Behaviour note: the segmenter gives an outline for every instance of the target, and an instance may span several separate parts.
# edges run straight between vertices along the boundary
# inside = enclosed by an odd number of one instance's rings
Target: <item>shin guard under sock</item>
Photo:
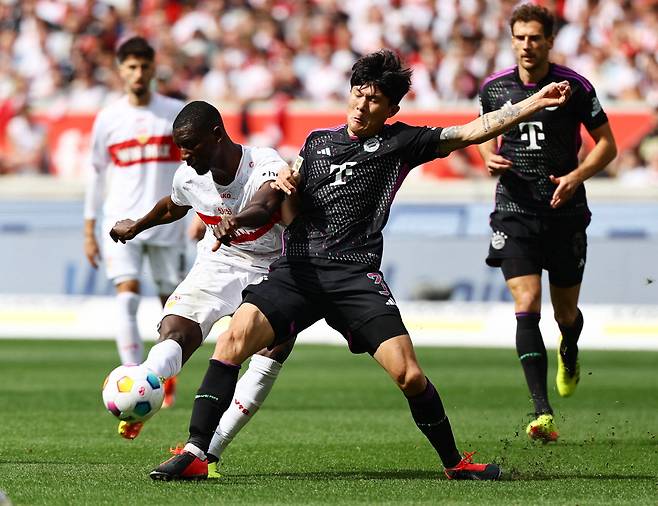
[[[578,353],[578,348],[577,343],[583,327],[584,321],[582,313],[579,309],[578,312],[578,316],[572,325],[568,327],[564,326],[558,324],[560,330],[562,335],[562,340],[560,348],[560,354],[568,370],[573,372],[575,369]]]
[[[448,468],[453,467],[460,462],[461,457],[457,449],[450,423],[444,409],[440,396],[428,378],[426,389],[419,395],[407,398],[413,419],[420,430],[427,438],[439,455],[444,467]]]
[[[516,313],[517,322],[516,337],[516,345],[517,353],[523,369],[528,387],[533,401],[535,414],[552,413],[552,409],[548,401],[547,386],[547,356],[539,325],[540,313]]]
[[[205,453],[208,449],[212,437],[221,417],[228,407],[233,397],[240,367],[236,365],[228,364],[211,359],[205,376],[195,398],[189,429],[190,435],[188,441]]]

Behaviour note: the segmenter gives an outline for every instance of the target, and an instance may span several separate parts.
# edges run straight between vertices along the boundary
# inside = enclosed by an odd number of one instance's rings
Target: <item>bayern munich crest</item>
[[[496,250],[501,250],[505,246],[507,235],[502,232],[498,231],[494,231],[491,238],[491,246]]]
[[[380,146],[380,142],[378,138],[374,137],[369,139],[364,142],[363,147],[364,151],[369,152],[374,152],[378,150]]]

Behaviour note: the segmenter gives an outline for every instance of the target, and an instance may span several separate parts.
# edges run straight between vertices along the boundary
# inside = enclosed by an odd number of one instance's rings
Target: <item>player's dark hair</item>
[[[130,56],[139,58],[143,58],[150,61],[154,61],[155,55],[155,51],[143,37],[136,36],[129,39],[122,43],[118,48],[116,53],[118,61],[122,63]]]
[[[215,126],[222,125],[222,120],[219,111],[212,105],[204,101],[194,101],[185,105],[176,117],[173,123],[173,131],[184,129],[193,132],[206,132],[212,130]]]
[[[352,68],[352,74],[350,82],[351,87],[357,86],[372,85],[380,89],[383,94],[388,97],[392,105],[397,105],[409,90],[411,85],[411,69],[403,67],[398,55],[392,51],[387,49],[383,49],[369,54],[362,57],[356,61]]]
[[[543,7],[529,3],[524,3],[515,9],[512,13],[509,25],[513,35],[513,26],[517,21],[526,22],[535,21],[539,22],[542,26],[545,38],[553,36],[555,21],[553,14],[547,9]]]

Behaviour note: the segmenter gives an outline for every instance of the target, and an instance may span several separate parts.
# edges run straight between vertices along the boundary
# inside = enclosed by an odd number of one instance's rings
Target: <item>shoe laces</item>
[[[457,468],[464,466],[464,465],[473,464],[472,457],[478,452],[474,451],[472,452],[465,452],[463,453],[463,457],[459,463],[454,467]]]
[[[183,445],[179,443],[174,447],[173,448],[171,447],[169,448],[169,452],[174,455],[180,455],[184,453],[184,445]]]

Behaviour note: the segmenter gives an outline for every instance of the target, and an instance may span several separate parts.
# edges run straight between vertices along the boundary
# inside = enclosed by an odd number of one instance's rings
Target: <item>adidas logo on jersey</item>
[[[329,147],[325,147],[317,151],[318,156],[319,155],[322,155],[331,156],[331,151]]]
[[[390,296],[386,303],[386,305],[393,306],[397,305],[396,304],[395,300],[391,297]]]

